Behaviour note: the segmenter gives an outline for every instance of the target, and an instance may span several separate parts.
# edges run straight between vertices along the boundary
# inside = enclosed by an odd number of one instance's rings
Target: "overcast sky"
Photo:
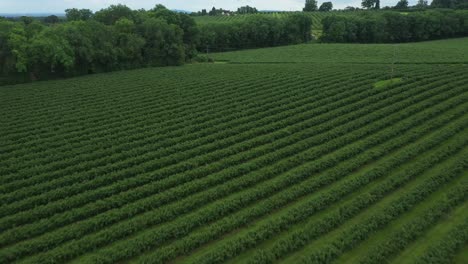
[[[250,5],[256,7],[260,10],[283,10],[288,11],[297,10],[301,10],[304,5],[305,0],[213,0],[121,0],[0,0],[0,13],[63,13],[65,9],[74,7],[79,8],[87,8],[95,11],[113,4],[124,4],[134,9],[138,9],[142,8],[147,9],[151,8],[160,3],[171,9],[179,9],[191,11],[197,11],[204,8],[208,9],[214,6],[221,8],[233,10],[242,5]],[[361,0],[331,0],[336,8],[343,8],[347,6],[360,6]],[[382,6],[389,5],[394,5],[399,0],[382,0]],[[319,0],[319,4],[324,1],[331,1],[329,0]],[[417,0],[410,0],[411,3]]]

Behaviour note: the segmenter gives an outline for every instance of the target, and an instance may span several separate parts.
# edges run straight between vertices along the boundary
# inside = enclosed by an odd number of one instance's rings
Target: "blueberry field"
[[[152,68],[92,75],[76,78],[0,87],[0,263],[400,263],[468,263],[468,38],[412,44],[380,45],[348,44],[309,44],[211,55],[216,63],[189,64],[179,67]]]

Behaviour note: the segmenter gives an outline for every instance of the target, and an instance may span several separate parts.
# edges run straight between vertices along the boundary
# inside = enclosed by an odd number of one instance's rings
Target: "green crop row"
[[[391,234],[385,238],[385,242],[373,247],[369,249],[369,254],[368,254],[358,262],[363,264],[380,263],[390,259],[394,254],[405,248],[408,244],[412,242],[423,234],[439,220],[445,216],[458,204],[466,200],[468,192],[468,182],[466,182],[458,188],[446,194],[446,198],[440,201],[438,201],[432,206],[403,226],[397,231]],[[468,160],[468,154],[460,158]],[[459,232],[464,233],[464,229],[459,229]],[[451,239],[448,241],[456,241],[456,239]],[[433,261],[428,261],[425,263],[433,263]]]
[[[304,176],[309,175],[313,171],[322,170],[327,167],[332,166],[346,158],[356,154],[368,147],[370,143],[376,144],[378,139],[376,138],[366,144],[363,143],[359,148],[355,147],[350,148],[346,151],[340,155],[337,156],[328,161],[324,160],[319,163],[312,163],[309,167],[312,165],[316,169],[308,168],[310,169],[302,168],[300,169],[308,172],[306,174],[299,174]],[[128,234],[137,227],[134,222],[139,218],[134,218],[131,222],[125,223],[115,226],[111,229],[107,229],[92,235],[90,239],[94,239],[95,242],[102,241],[98,243],[106,242],[110,237],[114,237],[115,240],[118,234]],[[225,195],[226,192],[230,193],[234,190],[238,190],[242,189],[246,185],[241,182],[233,182],[225,187],[223,192],[223,190],[218,188],[211,190],[211,194],[199,194],[202,199],[199,204],[205,204],[206,201],[213,200],[221,194]],[[142,215],[142,220],[153,222],[161,219],[161,216],[156,216],[164,212],[171,212],[161,208],[161,209],[150,214]],[[386,127],[390,123],[395,122],[395,118],[397,120],[402,119],[401,114],[395,114],[387,118],[380,122],[382,127]],[[229,210],[228,212],[236,208],[239,208],[240,205],[235,205],[241,201],[245,201],[247,196],[242,196],[240,201],[235,201],[233,209],[229,209],[224,203],[221,203],[220,206],[212,208],[215,210]],[[187,227],[184,228],[180,226],[175,225],[176,223],[170,224],[175,227],[170,229],[166,233],[173,235],[186,229]],[[216,212],[204,211],[200,216],[200,217],[212,219],[214,216],[216,217],[220,216],[220,212]],[[180,201],[180,204],[186,208],[184,211],[190,210],[194,207],[187,207],[189,200],[192,204],[198,200],[193,198],[185,200]],[[163,236],[161,232],[152,232],[151,239],[147,239],[142,241],[150,241],[153,243],[156,242],[154,235],[157,235],[157,239],[163,239]],[[199,220],[193,220],[187,221],[179,220],[185,225],[198,225],[203,223],[201,219]],[[266,177],[259,174],[255,176],[251,175],[251,176],[243,180],[243,181],[247,180],[251,182],[254,181],[254,182],[258,181],[258,178],[264,178]],[[92,240],[85,239],[87,240],[81,239],[85,241],[81,242],[79,247],[90,247],[88,246],[96,247],[90,244]],[[296,175],[292,173],[284,175],[285,181],[283,179],[282,184],[289,184],[291,180],[291,175]],[[354,141],[349,137],[341,138],[336,142],[343,142],[339,144],[341,144]],[[398,135],[398,130],[394,130],[387,129],[387,138],[390,134],[394,136]],[[427,102],[427,104],[419,105],[415,105],[419,107],[424,110],[429,105],[433,105],[433,102]],[[360,133],[354,133],[353,137],[360,138],[364,135],[366,135],[361,133],[369,133],[364,130]],[[380,125],[374,125],[371,127],[366,127],[366,129],[371,131],[379,129]],[[113,253],[118,254],[113,257],[128,251],[130,249],[126,246],[122,246],[128,249],[119,253],[117,249],[113,249]],[[253,192],[252,200],[250,201],[255,201],[259,198],[259,194],[257,192]],[[382,113],[378,113],[374,112],[375,117],[382,117],[389,114],[384,112]],[[401,109],[400,105],[394,106],[386,111],[395,112],[394,108],[395,109]],[[276,170],[267,170],[271,172],[278,170],[283,171],[285,170],[280,168],[285,166],[279,163]],[[149,226],[147,224],[143,224],[143,221],[138,221],[139,224],[138,229]],[[279,190],[284,187],[279,186],[272,189],[272,191]],[[127,243],[134,243],[142,246],[141,242],[131,241]],[[61,257],[65,255],[63,251],[60,253]],[[107,254],[108,252],[102,255],[107,255],[111,256],[113,254]],[[411,115],[412,113],[410,110],[407,115]],[[52,255],[48,255],[47,258],[52,258]],[[76,249],[72,254],[77,254]],[[440,101],[440,99],[434,99],[434,101]],[[333,146],[332,142],[328,142],[331,146]],[[263,195],[270,194],[270,191]],[[464,101],[462,100],[457,102],[459,103]],[[412,100],[409,98],[408,103]],[[436,111],[434,114],[440,113]],[[410,124],[404,124],[407,126]],[[71,245],[67,245],[68,248]],[[446,95],[449,97],[451,95]],[[76,244],[75,242],[72,244]],[[74,246],[71,248],[75,248]],[[320,152],[316,153],[319,154]]]
[[[322,186],[330,184],[338,180],[370,160],[375,160],[396,148],[403,146],[416,139],[423,134],[431,131],[437,127],[458,116],[464,112],[453,115],[449,115],[432,120],[429,124],[425,124],[422,128],[407,135],[403,134],[398,139],[394,139],[374,148],[370,148],[370,153],[364,153],[347,161],[341,163],[338,166],[318,177],[313,177],[297,184],[297,185],[278,194],[264,201],[260,201],[254,207],[243,210],[220,222],[215,224],[207,230],[202,229],[200,233],[196,233],[178,241],[173,244],[157,250],[153,253],[143,258],[143,262],[154,263],[161,263],[177,256],[188,252],[215,237],[246,224],[254,218],[276,210],[282,206],[286,205],[299,197],[312,193]],[[402,160],[395,159],[379,169],[379,173],[370,174],[376,177],[382,177]],[[330,202],[339,200],[342,194],[335,188],[323,196]],[[341,186],[349,186],[348,190],[352,191],[357,188],[352,181],[347,180]],[[321,206],[327,206],[327,203],[316,201]],[[281,252],[277,248],[273,251]],[[241,193],[241,197],[246,195]]]
[[[328,195],[319,197],[318,199],[305,204],[292,210],[286,215],[280,216],[274,220],[269,221],[256,228],[255,231],[250,231],[244,235],[228,241],[224,244],[217,247],[213,247],[209,252],[192,261],[195,263],[218,263],[237,255],[241,252],[254,246],[261,241],[265,240],[282,230],[286,230],[293,224],[305,219],[309,216],[321,209],[328,203],[324,202],[328,199],[333,201],[339,197],[342,192],[348,193],[352,192],[356,189],[356,185],[350,184],[344,184],[341,189],[335,190]],[[396,159],[396,161],[404,162],[418,154],[440,144],[445,140],[458,133],[466,127],[468,120],[462,119],[457,122],[444,129],[428,139],[424,140],[424,144],[413,144],[410,149],[403,152],[401,156]],[[369,176],[363,177],[354,182],[356,184],[365,184],[371,179],[386,173],[390,169],[395,165],[391,166],[391,160],[388,165],[376,169],[368,173]]]
[[[468,241],[468,219],[465,219],[464,223],[452,227],[450,232],[439,240],[435,240],[425,252],[420,257],[417,262],[418,264],[429,263],[452,263],[453,256],[460,250],[465,246]],[[465,195],[466,193],[466,186],[468,186],[468,182],[464,182],[464,186],[461,187],[465,189]],[[454,195],[451,192],[450,195]]]
[[[441,173],[430,178],[430,180],[426,181],[409,192],[403,195],[385,207],[375,212],[369,217],[362,222],[346,230],[338,237],[331,242],[318,249],[311,252],[304,259],[303,263],[329,263],[345,250],[349,249],[353,247],[368,236],[372,232],[380,227],[385,225],[403,213],[408,211],[435,191],[446,183],[449,182],[468,168],[467,156],[465,152],[456,163],[446,167],[446,170]],[[455,205],[464,200],[467,194],[468,188],[455,188],[450,191],[453,199],[443,201],[444,206],[450,207]],[[453,146],[447,146],[448,149],[456,150],[464,146],[468,140],[461,135],[460,140]],[[423,166],[428,166],[425,164],[417,164],[412,170],[417,170]],[[437,162],[441,160],[437,159],[430,162]]]

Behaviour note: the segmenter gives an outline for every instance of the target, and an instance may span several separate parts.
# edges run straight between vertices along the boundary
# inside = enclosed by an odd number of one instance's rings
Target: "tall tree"
[[[92,18],[93,14],[94,13],[90,10],[88,9],[84,9],[70,8],[72,9],[66,9],[65,11],[66,13],[66,17],[68,21],[86,21]]]
[[[55,24],[59,22],[59,18],[57,16],[53,15],[46,17],[44,20],[45,23],[50,24]]]
[[[428,7],[429,5],[428,6],[428,1],[426,0],[418,0],[418,2],[416,6],[416,7],[420,9],[424,9]]]
[[[317,11],[318,6],[317,5],[317,1],[315,0],[306,0],[304,9],[302,10],[305,12],[310,12]]]
[[[457,5],[457,1],[455,0],[433,0],[432,4],[431,2],[431,7],[442,8],[455,8]]]
[[[332,10],[333,9],[333,5],[332,2],[325,2],[323,3],[322,3],[319,9],[319,11],[327,12]]]
[[[370,9],[380,9],[380,0],[362,0],[362,4],[361,4],[363,8]]]
[[[258,10],[254,7],[250,7],[248,4],[247,6],[243,6],[239,8],[238,7],[237,13],[242,14],[249,14],[258,13]]]
[[[126,18],[135,22],[137,22],[138,18],[137,17],[137,12],[135,12],[127,6],[120,4],[117,5],[112,5],[109,7],[96,12],[94,16],[96,20],[107,25],[112,25],[122,18]]]
[[[408,0],[398,0],[400,1],[396,4],[395,9],[399,9],[401,10],[408,9],[409,4]]]

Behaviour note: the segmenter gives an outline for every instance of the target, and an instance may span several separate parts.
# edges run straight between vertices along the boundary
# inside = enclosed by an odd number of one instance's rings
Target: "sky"
[[[79,8],[86,8],[95,11],[99,10],[113,4],[124,4],[134,9],[148,9],[153,7],[157,4],[162,4],[171,9],[178,9],[190,11],[198,11],[202,9],[209,9],[213,6],[226,9],[233,10],[240,6],[247,5],[253,6],[260,10],[279,10],[290,11],[301,10],[304,5],[305,0],[213,0],[122,0],[0,0],[0,13],[64,13],[65,9],[74,7]],[[335,8],[343,8],[347,6],[360,6],[361,0],[331,0]],[[381,0],[381,6],[391,5],[395,5],[398,0]],[[318,0],[319,4],[322,2],[330,0]],[[410,0],[410,4],[414,3],[417,0]]]

